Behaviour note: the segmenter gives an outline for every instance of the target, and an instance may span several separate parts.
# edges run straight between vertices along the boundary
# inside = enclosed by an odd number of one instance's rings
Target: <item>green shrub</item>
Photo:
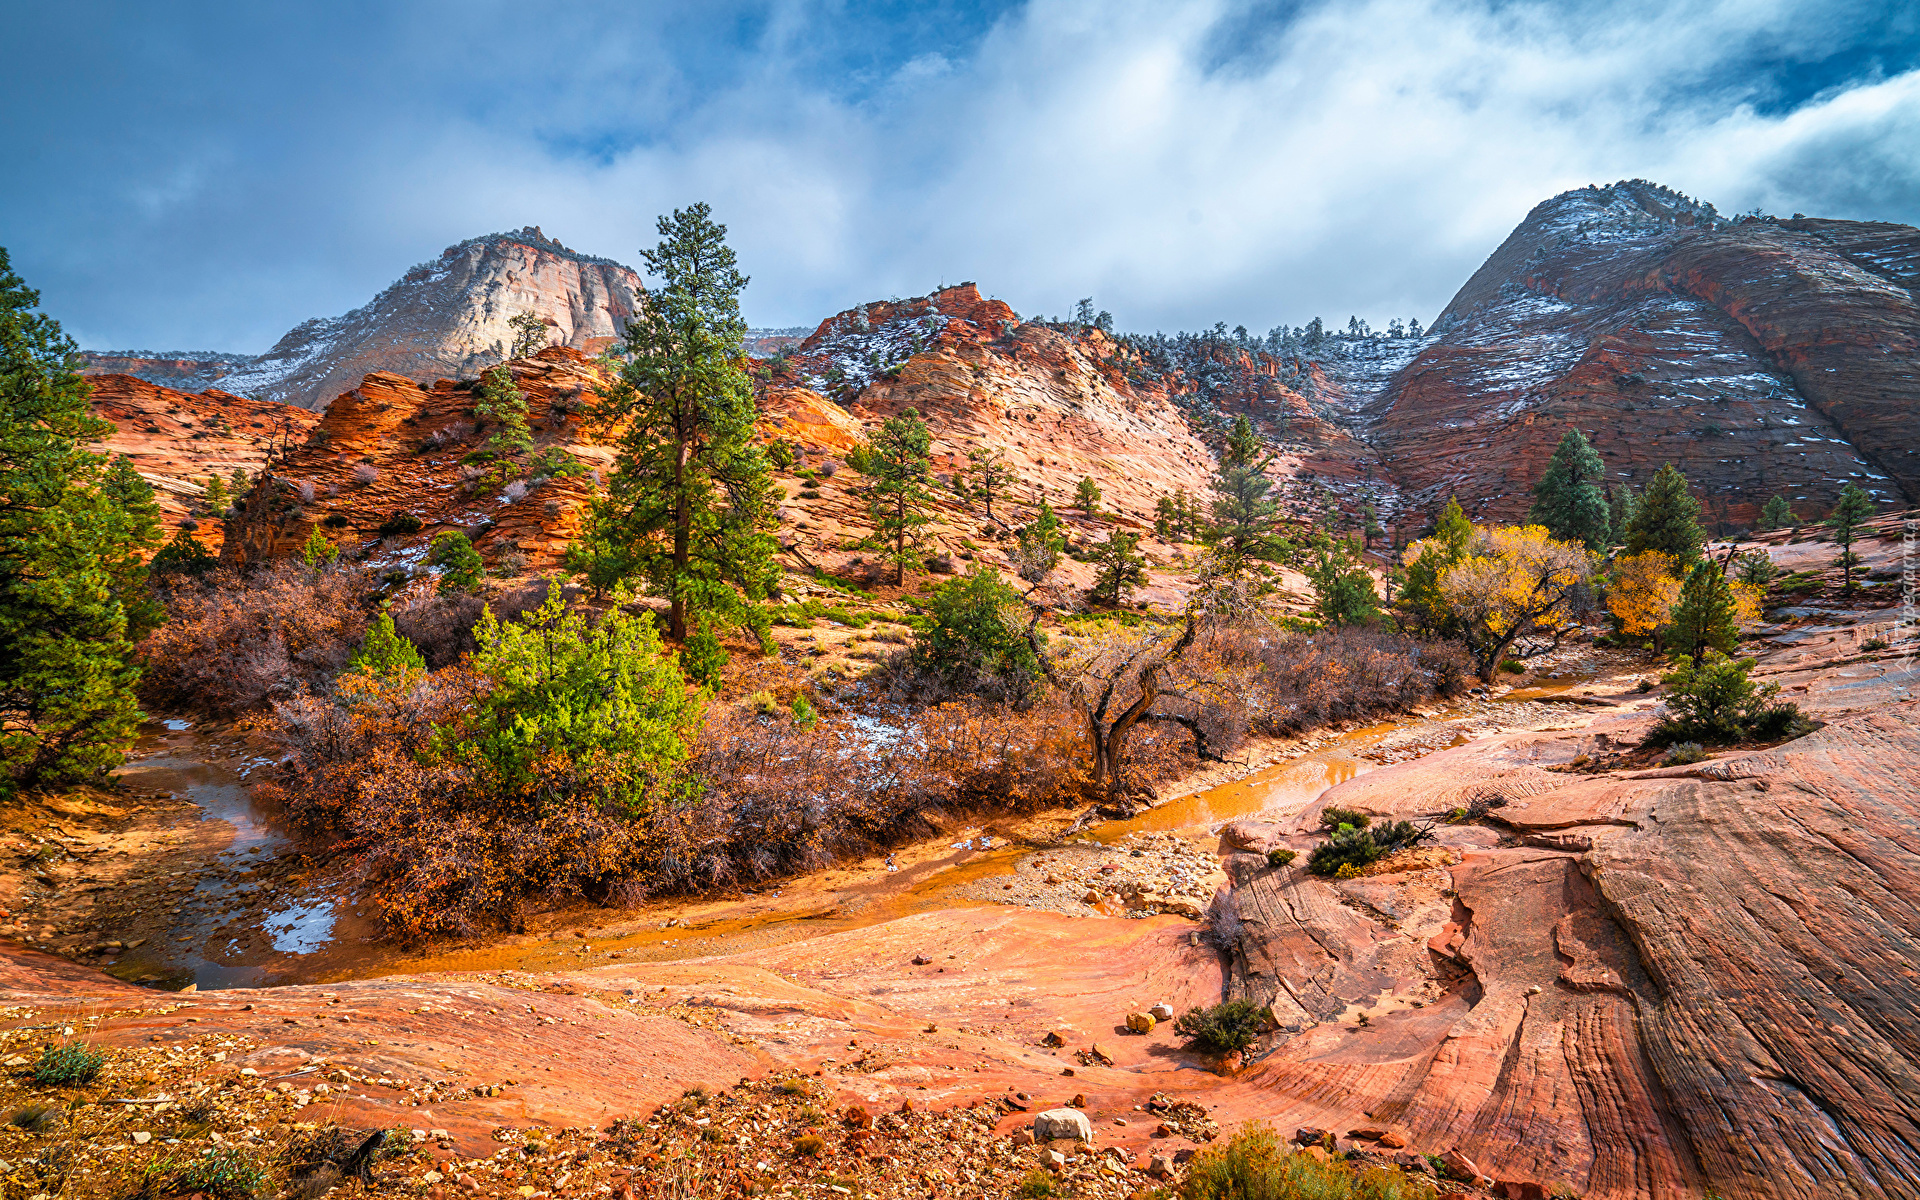
[[[1254,1042],[1264,1030],[1266,1023],[1265,1009],[1247,1000],[1236,998],[1208,1008],[1194,1008],[1179,1017],[1175,1024],[1175,1034],[1188,1041],[1190,1048],[1209,1053],[1225,1053],[1242,1049]]]
[[[987,687],[1022,697],[1042,671],[1023,627],[1026,610],[1019,593],[1003,582],[997,572],[979,563],[964,575],[938,587],[932,593],[911,656],[916,667],[940,673],[969,691]]]
[[[1526,670],[1524,664],[1517,660],[1511,659],[1505,659],[1500,664],[1500,669],[1504,672],[1512,674],[1524,674]]]
[[[1376,828],[1357,828],[1350,825],[1343,825],[1326,841],[1314,849],[1309,859],[1309,869],[1314,875],[1329,876],[1338,875],[1343,867],[1359,868],[1371,864],[1395,850],[1415,845],[1432,837],[1432,830],[1406,821],[1386,822]]]
[[[1880,637],[1875,637],[1865,640],[1860,644],[1859,649],[1864,652],[1873,652],[1888,649],[1890,644],[1887,639]]]
[[[764,716],[771,716],[783,711],[773,692],[768,689],[762,689],[746,697],[742,703],[757,715]]]
[[[151,1162],[146,1169],[148,1192],[200,1192],[225,1200],[249,1200],[267,1183],[265,1174],[248,1153],[237,1147],[215,1147],[197,1156],[164,1157]]]
[[[1698,742],[1685,741],[1672,746],[1662,760],[1662,766],[1686,765],[1705,760],[1710,756]]]
[[[793,1150],[796,1155],[804,1157],[816,1157],[825,1149],[825,1141],[820,1135],[808,1133],[796,1138],[793,1144]]]
[[[1336,829],[1342,826],[1349,826],[1363,829],[1371,824],[1371,815],[1357,811],[1329,805],[1321,814],[1321,822],[1323,826]]]
[[[426,564],[442,568],[438,590],[440,595],[469,594],[477,589],[484,573],[484,561],[465,534],[457,531],[444,531],[433,536]]]
[[[1044,1169],[1036,1167],[1031,1170],[1023,1177],[1014,1194],[1020,1200],[1049,1200],[1062,1194],[1058,1189],[1055,1179]]]
[[[423,527],[423,521],[414,514],[402,511],[393,513],[375,530],[381,537],[400,536],[408,536],[419,532]]]
[[[795,698],[790,709],[790,716],[795,725],[803,729],[810,729],[818,722],[818,715],[805,693],[798,693]]]
[[[767,451],[769,460],[775,468],[782,470],[790,470],[797,460],[793,446],[784,440],[776,440],[769,444]]]
[[[1731,659],[1709,648],[1697,662],[1681,658],[1662,682],[1668,686],[1667,715],[1647,736],[1648,745],[1664,746],[1686,741],[1708,744],[1733,742],[1751,738],[1767,740],[1791,736],[1808,726],[1797,705],[1773,700],[1780,690],[1778,684],[1756,685],[1748,678],[1755,659]]]
[[[1266,855],[1266,859],[1270,867],[1277,869],[1287,866],[1297,858],[1297,852],[1289,848],[1280,848],[1276,847],[1269,850]]]
[[[91,1082],[98,1076],[106,1061],[105,1053],[84,1046],[70,1043],[57,1046],[47,1046],[33,1069],[34,1081],[44,1086],[82,1086]]]
[[[1208,1145],[1192,1161],[1180,1192],[1181,1200],[1411,1200],[1432,1194],[1404,1173],[1384,1167],[1355,1167],[1339,1160],[1323,1161],[1296,1151],[1268,1126],[1256,1124],[1243,1127],[1229,1140]]]

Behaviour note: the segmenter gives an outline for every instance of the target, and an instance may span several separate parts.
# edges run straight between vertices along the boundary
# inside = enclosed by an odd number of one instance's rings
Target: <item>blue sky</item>
[[[89,348],[262,350],[297,321],[357,307],[412,264],[467,236],[534,223],[578,249],[634,263],[658,213],[703,198],[729,226],[751,283],[746,313],[756,325],[808,324],[849,305],[970,278],[1024,312],[1060,313],[1089,294],[1127,329],[1163,328],[1432,315],[1533,203],[1572,186],[1646,176],[1735,210],[1920,222],[1920,36],[1914,5],[1844,2],[1552,3],[1409,0],[1037,0],[1027,4],[569,2],[59,3],[4,0],[0,37],[13,51],[0,90],[10,164],[0,175],[0,244],[73,335]]]

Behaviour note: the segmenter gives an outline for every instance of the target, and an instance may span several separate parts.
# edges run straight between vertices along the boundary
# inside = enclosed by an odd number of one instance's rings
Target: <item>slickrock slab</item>
[[[1455,906],[1444,923],[1390,922],[1381,904],[1341,904],[1347,883],[1259,867],[1236,873],[1233,991],[1272,1004],[1284,1028],[1300,1009],[1325,1023],[1300,1030],[1248,1076],[1274,1091],[1288,1121],[1339,1127],[1364,1118],[1404,1125],[1417,1149],[1460,1149],[1495,1177],[1565,1182],[1585,1197],[1694,1194],[1709,1183],[1725,1197],[1906,1196],[1920,1169],[1920,725],[1920,706],[1908,703],[1845,718],[1782,747],[1681,768],[1593,777],[1508,766],[1571,748],[1525,734],[1383,770],[1333,790],[1326,801],[1353,807],[1358,795],[1397,815],[1443,810],[1459,793],[1461,774],[1485,786],[1521,778],[1539,786],[1492,814],[1503,825],[1563,841],[1472,850],[1452,872]],[[1393,936],[1421,938],[1431,964],[1386,979]],[[1397,996],[1433,996],[1441,1001],[1383,1013]],[[1365,1027],[1341,1021],[1355,1010],[1376,1014]]]

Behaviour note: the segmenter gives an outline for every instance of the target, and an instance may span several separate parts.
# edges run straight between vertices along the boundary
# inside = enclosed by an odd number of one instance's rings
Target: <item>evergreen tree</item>
[[[1056,566],[1066,543],[1063,524],[1047,502],[1042,500],[1035,518],[1020,533],[1018,540],[1019,575],[1030,583],[1037,583]]]
[[[1170,496],[1161,496],[1156,500],[1155,534],[1164,540],[1175,542],[1190,542],[1201,536],[1205,530],[1205,515],[1191,494],[1181,487]]]
[[[121,454],[107,467],[101,482],[101,492],[108,503],[102,547],[102,564],[111,578],[113,591],[125,610],[127,621],[126,638],[136,643],[165,620],[165,612],[149,588],[148,552],[160,545],[162,532],[160,512],[152,486],[136,472],[130,460]]]
[[[231,503],[225,482],[217,473],[209,476],[205,485],[204,501],[210,514],[216,516],[222,515]]]
[[[219,561],[191,531],[181,528],[154,556],[149,565],[151,573],[158,575],[181,575],[200,576],[213,569]]]
[[[685,641],[680,659],[681,667],[692,682],[704,688],[717,688],[722,681],[722,672],[730,660],[730,656],[713,630],[712,621],[702,621],[692,636]]]
[[[1377,619],[1379,598],[1371,576],[1361,564],[1359,549],[1350,540],[1319,534],[1313,539],[1307,574],[1316,595],[1315,613],[1326,626],[1337,627],[1369,623]]]
[[[1450,497],[1431,536],[1408,546],[1398,603],[1413,625],[1437,637],[1451,632],[1454,622],[1451,610],[1441,591],[1440,582],[1446,570],[1466,558],[1474,529],[1454,497]]]
[[[230,480],[230,501],[236,501],[251,489],[251,480],[244,468],[236,466],[233,471]]]
[[[1288,551],[1285,540],[1274,533],[1279,507],[1270,494],[1274,483],[1265,475],[1273,457],[1263,453],[1261,441],[1244,415],[1236,418],[1221,452],[1220,466],[1211,483],[1216,496],[1212,506],[1213,525],[1208,539],[1221,560],[1225,574],[1236,575],[1251,569],[1255,564],[1280,560]]]
[[[497,453],[511,456],[530,452],[533,445],[531,431],[527,421],[528,407],[525,395],[518,389],[508,368],[499,365],[483,374],[473,411],[475,415],[494,426],[487,445]]]
[[[509,320],[509,325],[515,332],[508,355],[509,359],[529,357],[547,348],[550,342],[550,335],[545,320],[535,313],[528,311],[519,314]]]
[[[928,599],[925,626],[920,630],[911,654],[913,662],[922,669],[935,670],[962,684],[991,681],[1022,693],[1042,671],[1019,617],[1025,611],[1018,593],[1002,580],[998,572],[982,563],[975,563],[967,574],[936,589]]]
[[[658,284],[644,295],[616,353],[622,360],[620,377],[595,409],[598,421],[625,426],[607,495],[595,503],[591,525],[605,550],[597,559],[610,567],[623,562],[670,602],[669,634],[683,643],[701,618],[751,628],[764,642],[770,622],[762,604],[777,583],[774,489],[771,467],[752,439],[757,410],[745,364],[745,324],[739,313],[738,295],[748,281],[703,202],[658,220],[661,243],[641,255]]]
[[[1718,564],[1708,560],[1696,563],[1688,574],[1672,611],[1665,641],[1672,652],[1698,659],[1709,649],[1731,654],[1739,640],[1735,600],[1730,587]]]
[[[1370,549],[1373,541],[1384,536],[1384,530],[1379,522],[1375,505],[1369,502],[1362,506],[1364,549]]]
[[[1545,472],[1534,487],[1534,501],[1529,513],[1528,521],[1545,526],[1556,539],[1585,545],[1590,550],[1599,551],[1607,546],[1610,533],[1610,515],[1607,501],[1597,481],[1604,475],[1604,462],[1578,429],[1568,429],[1558,444]]]
[[[83,445],[111,434],[113,426],[90,412],[87,383],[69,364],[77,349],[52,318],[36,310],[40,298],[11,269],[9,256],[0,248],[0,790],[101,777],[120,761],[141,720],[133,692],[140,671],[131,663],[125,604],[127,547],[119,542],[138,521],[104,491],[103,461]]]
[[[992,509],[994,499],[1014,481],[1014,473],[1005,461],[1004,451],[997,447],[969,450],[968,455],[973,476],[972,494],[981,500],[985,517],[990,522],[994,519]]]
[[[1094,547],[1094,560],[1097,567],[1096,579],[1091,592],[1092,598],[1119,608],[1125,604],[1132,591],[1145,581],[1145,558],[1136,552],[1140,534],[1111,530],[1105,542]]]
[[[484,574],[484,561],[465,534],[457,531],[443,531],[432,536],[426,565],[442,568],[437,590],[440,595],[470,594],[477,590]]]
[[[873,439],[855,448],[847,462],[870,481],[859,490],[868,501],[870,516],[883,557],[895,566],[895,585],[903,584],[908,567],[919,567],[920,530],[931,521],[933,497],[930,487],[930,433],[915,409],[888,419]]]
[[[1637,508],[1638,498],[1629,485],[1617,483],[1610,488],[1609,499],[1610,519],[1609,523],[1611,543],[1617,545],[1625,542],[1629,525]]]
[[[1865,492],[1852,483],[1847,483],[1827,521],[1833,532],[1834,540],[1842,546],[1842,552],[1837,561],[1843,570],[1843,593],[1852,594],[1857,588],[1853,578],[1853,570],[1860,562],[1852,547],[1857,537],[1859,525],[1873,516],[1874,504]]]
[[[1798,519],[1783,496],[1776,494],[1767,501],[1760,514],[1761,528],[1770,530],[1788,527],[1798,523]]]
[[[1090,476],[1083,476],[1076,488],[1075,504],[1084,514],[1091,516],[1099,513],[1102,496],[1101,490]]]
[[[301,559],[312,570],[322,570],[333,565],[338,559],[338,547],[323,534],[319,526],[314,525],[301,549]]]
[[[396,630],[390,612],[383,610],[369,627],[361,645],[348,660],[346,670],[382,675],[405,671],[425,671],[425,661],[413,642]]]
[[[1669,463],[1660,469],[1639,498],[1624,537],[1625,553],[1632,556],[1655,549],[1673,556],[1681,569],[1686,571],[1699,558],[1704,535],[1697,523],[1701,505],[1689,494],[1686,477]]]

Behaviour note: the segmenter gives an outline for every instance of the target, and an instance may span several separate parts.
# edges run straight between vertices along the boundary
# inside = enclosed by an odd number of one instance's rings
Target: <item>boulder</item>
[[[1264,854],[1280,841],[1283,835],[1282,827],[1276,823],[1242,818],[1229,822],[1220,829],[1222,840],[1232,849],[1259,854]]]
[[[1156,1021],[1164,1022],[1173,1020],[1175,1015],[1173,1008],[1169,1005],[1163,1002],[1150,1007],[1147,1011]]]
[[[1441,1163],[1450,1176],[1469,1181],[1481,1177],[1482,1173],[1476,1164],[1456,1149],[1446,1151],[1441,1157]]]
[[[1036,1141],[1048,1141],[1056,1139],[1070,1139],[1081,1142],[1092,1142],[1093,1132],[1091,1121],[1085,1113],[1070,1107],[1063,1107],[1036,1114],[1032,1124],[1032,1133]]]
[[[1127,1014],[1125,1021],[1126,1028],[1131,1033],[1144,1035],[1151,1033],[1156,1024],[1156,1017],[1148,1012],[1134,1012]]]

